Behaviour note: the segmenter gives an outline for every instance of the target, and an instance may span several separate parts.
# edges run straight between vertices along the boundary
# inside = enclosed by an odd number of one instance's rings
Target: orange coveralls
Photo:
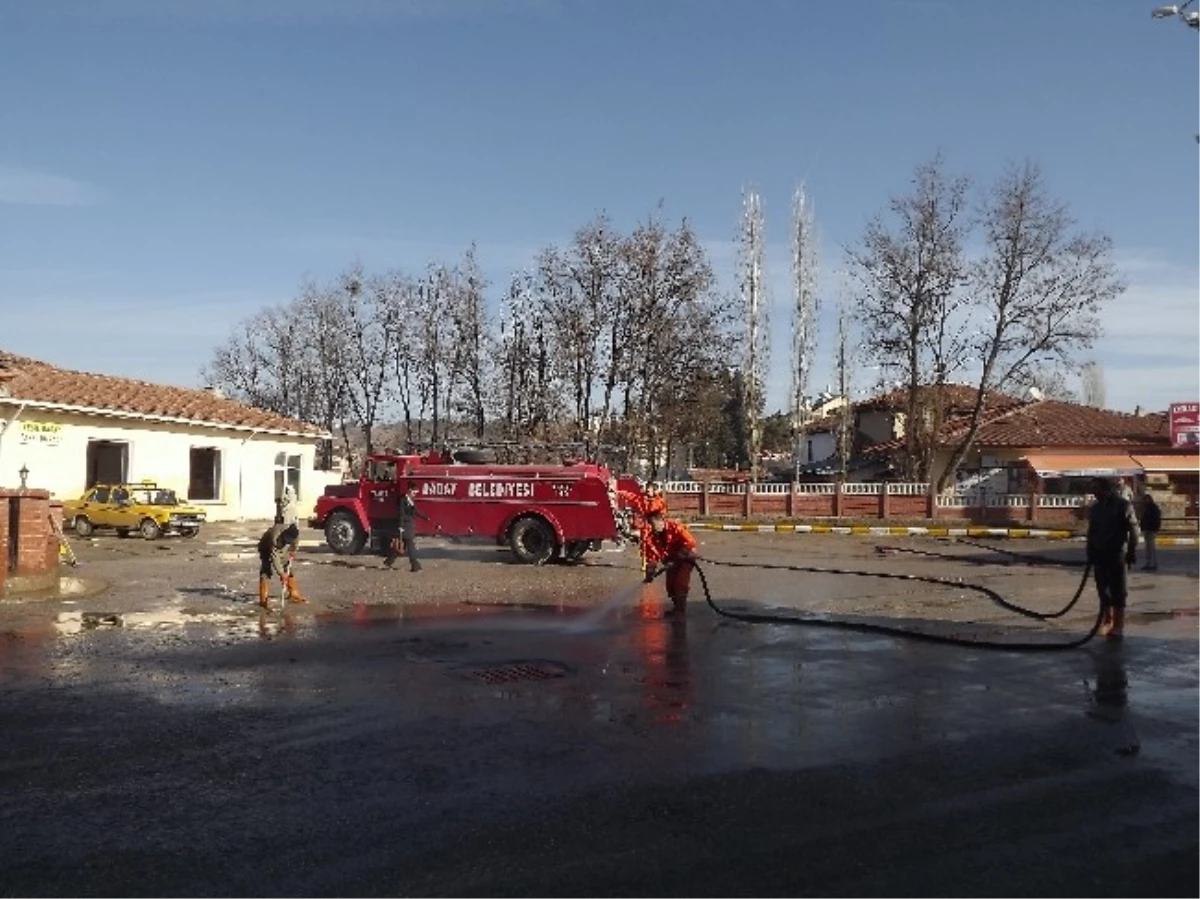
[[[633,525],[638,528],[640,535],[640,551],[644,567],[648,563],[649,557],[647,549],[649,537],[651,530],[647,523],[648,516],[656,512],[666,515],[667,511],[665,499],[661,494],[657,495],[641,494],[622,490],[617,493],[634,511]]]
[[[681,612],[685,609],[690,587],[690,580],[696,555],[697,543],[685,525],[675,519],[666,519],[662,532],[655,532],[647,526],[648,537],[646,558],[648,577],[659,564],[665,564],[670,566],[666,574],[666,590],[675,610]]]

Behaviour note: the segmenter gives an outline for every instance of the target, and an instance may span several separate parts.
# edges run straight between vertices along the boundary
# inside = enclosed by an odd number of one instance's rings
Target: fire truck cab
[[[308,526],[324,531],[328,545],[338,554],[356,554],[366,546],[380,551],[398,524],[398,498],[412,485],[417,509],[429,519],[416,518],[416,534],[492,538],[499,545],[508,545],[519,561],[538,565],[559,557],[574,561],[605,540],[619,540],[616,480],[604,466],[585,462],[560,465],[469,464],[455,461],[448,454],[434,453],[423,455],[371,454],[358,482],[329,487],[318,500]]]

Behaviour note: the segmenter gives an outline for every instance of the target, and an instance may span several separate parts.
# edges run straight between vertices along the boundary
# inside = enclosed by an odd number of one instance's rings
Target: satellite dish
[[[1044,394],[1042,390],[1035,386],[1030,386],[1027,391],[1028,396],[1033,400],[1038,401],[1044,399]]]

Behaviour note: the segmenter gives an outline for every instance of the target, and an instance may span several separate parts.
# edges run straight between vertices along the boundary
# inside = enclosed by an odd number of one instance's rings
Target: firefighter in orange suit
[[[306,601],[301,595],[291,572],[291,564],[299,539],[299,532],[296,525],[277,522],[262,535],[257,547],[260,560],[258,599],[259,605],[266,609],[270,608],[269,598],[271,579],[277,574],[283,582],[287,600],[293,603],[302,603]]]
[[[660,565],[666,568],[666,591],[673,607],[665,614],[669,616],[683,616],[686,611],[691,576],[697,556],[697,542],[683,523],[677,520],[667,518],[663,512],[655,510],[647,516],[649,537],[646,546],[646,583],[652,582]]]
[[[649,516],[657,512],[665,516],[667,512],[666,501],[660,486],[657,482],[651,482],[644,493],[634,493],[630,491],[619,491],[619,496],[634,512],[633,524],[638,529],[640,536],[640,550],[643,570],[649,565],[648,545],[651,532],[648,522]]]

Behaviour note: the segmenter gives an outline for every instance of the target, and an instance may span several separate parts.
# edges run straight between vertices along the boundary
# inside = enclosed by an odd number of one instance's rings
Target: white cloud
[[[0,204],[51,206],[90,206],[104,201],[104,192],[83,182],[62,176],[34,170],[0,164]]]

